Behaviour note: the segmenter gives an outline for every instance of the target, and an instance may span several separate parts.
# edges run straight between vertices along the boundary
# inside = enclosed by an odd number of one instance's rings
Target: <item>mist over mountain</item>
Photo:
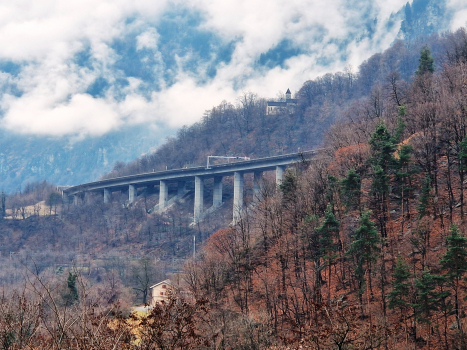
[[[248,1],[217,4],[201,0],[184,2],[162,1],[156,5],[148,1],[102,2],[70,2],[65,6],[53,2],[26,8],[13,4],[6,5],[6,16],[0,26],[0,188],[12,193],[28,182],[46,179],[61,185],[90,181],[108,172],[117,161],[127,162],[151,150],[182,125],[190,125],[201,119],[205,111],[223,100],[234,101],[244,91],[251,91],[265,97],[273,97],[288,87],[297,92],[306,80],[351,66],[356,67],[373,54],[388,48],[397,37],[412,40],[419,36],[460,26],[467,6],[460,1],[417,0],[410,3],[403,1],[367,1],[361,2],[321,1],[292,3],[288,1],[258,2],[254,7]]]
[[[37,181],[46,180],[57,185],[69,185],[93,180],[110,171],[117,160],[127,162],[153,149],[163,138],[164,134],[157,130],[143,126],[134,126],[125,130],[110,132],[100,137],[88,137],[82,140],[71,140],[67,138],[41,137],[30,135],[15,135],[0,129],[0,189],[10,192],[19,192],[28,183]]]
[[[451,22],[456,15],[455,11],[451,8],[448,8],[447,2],[443,1],[436,2],[428,0],[415,0],[411,3],[408,2],[397,14],[402,18],[401,27],[398,35],[398,39],[413,40],[418,37],[439,31],[448,30]]]

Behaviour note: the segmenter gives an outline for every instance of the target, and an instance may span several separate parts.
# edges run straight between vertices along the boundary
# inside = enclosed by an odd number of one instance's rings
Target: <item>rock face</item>
[[[449,25],[453,15],[452,11],[448,10],[446,3],[446,0],[414,0],[411,5],[409,2],[397,13],[397,17],[402,20],[400,30],[398,34],[398,39],[413,40],[417,38],[417,37],[429,35],[436,32],[441,32],[449,29]]]
[[[0,190],[9,193],[20,191],[26,183],[46,180],[57,185],[72,185],[95,180],[112,169],[113,165],[119,161],[127,162],[152,150],[161,143],[165,135],[145,126],[137,126],[121,131],[113,132],[97,138],[88,137],[74,142],[67,138],[58,138],[23,136],[0,130]]]

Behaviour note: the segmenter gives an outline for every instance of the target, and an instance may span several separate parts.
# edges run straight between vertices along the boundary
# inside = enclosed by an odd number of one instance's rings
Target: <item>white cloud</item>
[[[175,127],[196,122],[205,111],[223,100],[233,101],[243,91],[252,91],[264,96],[275,96],[278,90],[298,90],[303,82],[326,72],[339,70],[349,63],[355,66],[372,54],[387,47],[395,37],[397,29],[388,33],[384,26],[390,14],[404,5],[406,0],[353,1],[339,0],[188,0],[183,2],[179,0],[42,0],[18,0],[0,5],[0,60],[21,63],[21,71],[17,76],[0,74],[0,86],[5,92],[13,85],[22,92],[19,96],[5,93],[0,99],[0,105],[4,113],[1,123],[3,127],[23,133],[50,135],[100,135],[128,124],[152,122]],[[226,43],[235,41],[235,48],[229,63],[218,63],[216,75],[212,78],[203,76],[212,62],[200,62],[198,69],[202,79],[183,69],[184,63],[196,56],[174,52],[178,65],[175,83],[171,85],[164,80],[165,68],[159,47],[162,35],[156,29],[158,21],[167,10],[182,6],[188,11],[197,11],[202,15],[201,30],[213,32]],[[121,57],[112,47],[112,41],[133,34],[134,46],[138,52],[146,49],[155,55],[149,58],[158,63],[151,68],[157,88],[137,77],[126,76],[115,64]],[[273,48],[283,40],[288,40],[301,49],[303,53],[287,60],[282,67],[258,70],[254,65],[261,54]],[[337,45],[349,36],[356,38],[365,30],[357,25],[363,22],[363,11],[379,20],[373,39],[352,40],[347,48],[348,60],[324,66],[318,64],[320,57],[335,57],[340,49]],[[102,77],[111,85],[104,96],[93,97],[86,92],[98,77]],[[88,65],[84,67],[75,62],[75,55],[83,50],[89,53]],[[127,82],[127,86],[117,85],[123,80]]]
[[[455,30],[462,26],[466,26],[467,24],[467,3],[463,0],[448,0],[447,2],[448,8],[450,8],[454,13],[454,17],[452,21],[451,22],[451,30]]]
[[[11,96],[6,96],[3,101],[3,108],[7,107],[9,111],[3,121],[4,126],[9,129],[24,133],[59,136],[68,134],[84,136],[88,134],[93,135],[101,135],[109,131],[113,130],[119,126],[119,119],[113,101],[107,101],[103,99],[96,99],[86,94],[77,93],[71,96],[71,100],[56,104],[54,100],[45,96],[32,95],[20,98],[15,98]]]
[[[136,47],[138,51],[139,50],[146,48],[150,48],[154,49],[157,48],[157,43],[159,36],[156,29],[154,28],[149,28],[148,30],[136,37],[137,43]]]

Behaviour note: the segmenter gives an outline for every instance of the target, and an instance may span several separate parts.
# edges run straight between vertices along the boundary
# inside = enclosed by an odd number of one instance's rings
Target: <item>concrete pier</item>
[[[223,177],[221,176],[216,176],[214,177],[213,196],[213,206],[214,208],[218,207],[223,204],[222,203],[222,192],[223,188],[222,185]]]
[[[276,184],[279,185],[281,184],[286,167],[287,166],[276,166]]]
[[[260,199],[260,183],[262,179],[263,172],[254,172],[253,191],[253,196],[254,200]]]
[[[199,222],[202,216],[204,207],[204,181],[203,177],[199,176],[195,176],[195,190],[194,211],[194,222]]]
[[[131,185],[130,183],[128,191],[129,200],[129,203],[133,203],[136,198],[136,189],[135,185]]]
[[[104,188],[103,193],[104,203],[109,203],[110,201],[110,197],[111,193],[109,189],[108,188]]]
[[[86,204],[90,204],[91,200],[90,201],[91,196],[91,193],[89,192],[85,192],[84,195],[84,203]]]
[[[159,210],[165,208],[171,203],[183,197],[187,192],[185,182],[195,180],[195,194],[194,217],[195,222],[202,220],[204,215],[204,179],[214,178],[213,201],[212,212],[222,204],[222,178],[228,176],[234,176],[234,206],[233,210],[234,222],[239,220],[244,205],[243,200],[244,174],[254,174],[254,195],[257,199],[261,195],[260,190],[261,176],[262,172],[276,171],[276,183],[280,184],[283,178],[286,167],[292,164],[303,161],[303,159],[311,160],[319,153],[315,151],[306,151],[302,152],[225,164],[213,165],[208,168],[201,166],[190,168],[175,169],[125,176],[92,182],[63,189],[64,200],[68,199],[76,204],[83,200],[83,196],[87,192],[103,193],[105,203],[110,203],[112,192],[120,191],[125,192],[128,187],[128,199],[131,204],[137,197],[137,188],[146,187],[145,194],[149,195],[156,192],[153,186],[159,186],[160,201],[157,206]],[[168,183],[178,183],[177,195],[168,200]]]
[[[159,210],[161,211],[166,207],[168,199],[168,193],[169,185],[167,181],[162,180],[160,181],[159,196]]]
[[[238,222],[241,216],[242,211],[243,207],[243,196],[244,180],[243,173],[241,172],[234,172],[234,189],[233,212],[233,222],[236,223]]]
[[[179,196],[183,196],[185,194],[186,188],[186,181],[178,181],[177,195]]]

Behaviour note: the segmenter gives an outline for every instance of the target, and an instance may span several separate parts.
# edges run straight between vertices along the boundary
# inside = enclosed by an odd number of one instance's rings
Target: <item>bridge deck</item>
[[[213,165],[208,168],[204,167],[185,168],[154,172],[126,176],[103,180],[82,184],[64,189],[64,194],[71,196],[79,193],[91,191],[102,191],[104,188],[117,190],[131,185],[140,186],[145,186],[152,185],[162,180],[173,181],[181,180],[182,181],[190,180],[197,176],[209,178],[216,176],[230,176],[237,172],[249,172],[273,170],[278,166],[285,166],[303,160],[307,160],[315,155],[318,151],[308,151],[297,153],[237,162],[218,165]]]

